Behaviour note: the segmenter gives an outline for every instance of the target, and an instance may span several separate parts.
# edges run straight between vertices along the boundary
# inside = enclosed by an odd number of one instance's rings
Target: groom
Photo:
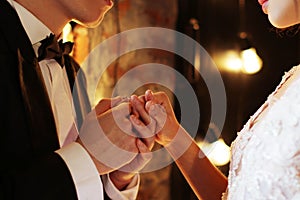
[[[88,123],[83,118],[90,110],[85,91],[84,85],[78,84],[74,101],[80,106],[75,115],[73,111],[71,92],[79,67],[70,56],[64,55],[65,63],[61,66],[56,59],[50,58],[38,59],[38,51],[44,38],[51,33],[59,36],[65,24],[74,19],[79,23],[89,26],[94,26],[100,23],[105,13],[112,7],[113,3],[109,0],[100,0],[96,1],[78,0],[71,3],[67,0],[58,0],[54,1],[44,0],[0,0],[0,71],[2,76],[0,87],[2,94],[0,101],[1,120],[0,125],[1,135],[0,146],[2,162],[0,169],[0,199],[104,199],[103,187],[110,199],[135,199],[137,194],[139,182],[139,176],[135,173],[148,162],[150,158],[133,157],[120,167],[130,167],[134,171],[130,173],[114,169],[110,169],[87,152],[88,148],[77,137],[81,122],[87,127]],[[116,104],[115,110],[122,110],[127,103],[119,104],[120,98],[110,100],[103,100],[96,106],[97,119],[100,123],[105,119],[109,119],[107,124],[101,123],[107,137],[114,141],[116,145],[123,144],[134,152],[149,152],[148,148],[139,140],[132,136],[126,135],[114,122],[110,112],[105,112],[111,109],[112,101]],[[105,151],[100,145],[98,151]],[[127,121],[125,126],[132,122]],[[115,155],[111,155],[112,160]]]

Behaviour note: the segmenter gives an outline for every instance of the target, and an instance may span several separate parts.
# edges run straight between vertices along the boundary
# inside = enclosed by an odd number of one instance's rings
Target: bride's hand
[[[178,122],[174,113],[172,105],[166,93],[162,92],[152,93],[149,89],[145,94],[145,102],[146,100],[145,107],[146,111],[149,113],[150,117],[156,121],[156,142],[157,142],[162,145],[165,146],[171,142],[176,135],[179,130],[180,126],[179,122]]]

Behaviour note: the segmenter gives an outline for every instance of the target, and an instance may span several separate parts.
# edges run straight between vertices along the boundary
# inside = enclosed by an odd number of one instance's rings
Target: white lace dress
[[[223,194],[223,199],[238,200],[269,200],[274,199],[279,200],[283,199],[296,200],[300,200],[300,65],[295,67],[285,74],[281,82],[273,93],[269,96],[267,100],[261,107],[249,120],[232,144],[232,154],[229,174],[227,191]]]

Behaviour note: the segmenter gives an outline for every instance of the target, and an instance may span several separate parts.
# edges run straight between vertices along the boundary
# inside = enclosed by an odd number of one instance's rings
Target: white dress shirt
[[[53,59],[40,61],[40,66],[50,100],[54,116],[57,129],[60,146],[61,148],[56,151],[63,159],[68,167],[72,176],[76,188],[78,199],[100,200],[103,199],[103,186],[97,170],[90,156],[82,146],[75,142],[78,133],[75,121],[76,117],[73,105],[72,96],[65,67],[63,68]],[[27,10],[15,1],[8,1],[14,7],[18,14],[25,30],[36,52],[40,41],[52,32],[47,27]],[[111,199],[135,199],[137,195],[139,182],[140,182],[138,174],[132,181],[124,191],[119,191],[110,180],[109,175],[104,175],[102,178],[106,192]],[[71,142],[66,140],[71,138]],[[69,137],[72,132],[73,136]]]

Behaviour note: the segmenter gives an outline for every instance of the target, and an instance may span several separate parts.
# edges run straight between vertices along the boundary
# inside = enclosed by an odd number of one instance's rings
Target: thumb
[[[149,162],[152,158],[153,157],[152,153],[147,147],[141,140],[137,139],[137,146],[139,150],[139,152],[135,159],[128,164],[124,166],[120,169],[118,170],[131,173],[136,173],[143,169]]]

